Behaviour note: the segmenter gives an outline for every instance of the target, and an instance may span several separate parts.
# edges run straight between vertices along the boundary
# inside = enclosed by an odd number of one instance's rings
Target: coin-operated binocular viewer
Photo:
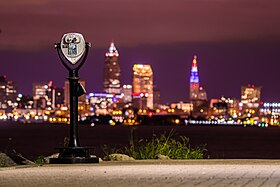
[[[81,33],[68,33],[63,35],[60,43],[56,43],[55,47],[58,53],[59,58],[63,64],[69,72],[69,76],[68,78],[70,87],[69,92],[70,90],[70,134],[68,147],[59,148],[59,158],[51,158],[50,161],[51,164],[60,164],[83,163],[98,163],[98,157],[90,155],[90,148],[86,147],[81,147],[79,142],[78,131],[78,97],[86,93],[85,89],[83,87],[79,82],[79,78],[78,73],[79,70],[85,62],[89,51],[90,43],[87,42],[86,43]]]

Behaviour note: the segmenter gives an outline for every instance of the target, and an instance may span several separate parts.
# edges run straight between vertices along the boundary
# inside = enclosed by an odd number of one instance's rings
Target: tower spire
[[[114,43],[114,41],[111,41],[108,51],[106,52],[106,56],[111,56],[109,57],[115,56],[119,56],[119,54]]]
[[[197,67],[197,56],[195,54],[192,62],[192,67]]]
[[[195,55],[192,62],[191,74],[190,79],[190,84],[195,84],[193,83],[199,84],[199,78],[198,71],[197,56]]]

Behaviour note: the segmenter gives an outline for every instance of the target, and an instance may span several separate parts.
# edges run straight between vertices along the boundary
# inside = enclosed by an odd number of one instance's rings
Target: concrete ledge
[[[169,165],[280,165],[280,159],[229,159],[205,159],[185,160],[175,160],[171,159],[169,160],[142,160],[122,161],[104,161],[99,163],[99,165],[162,165],[160,164]]]

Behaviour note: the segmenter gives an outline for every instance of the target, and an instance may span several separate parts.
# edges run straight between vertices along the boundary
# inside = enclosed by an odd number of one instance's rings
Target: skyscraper
[[[258,115],[259,110],[260,106],[261,88],[260,86],[250,85],[250,84],[247,86],[242,86],[241,89],[241,104],[240,104],[242,108],[242,114],[246,116],[247,117]]]
[[[111,42],[109,49],[105,54],[104,76],[103,87],[104,92],[112,94],[120,94],[121,87],[120,80],[120,73],[121,75],[120,69],[119,58],[119,54],[114,44],[114,42]]]
[[[194,100],[198,100],[199,94],[199,86],[200,82],[198,72],[197,60],[197,56],[194,56],[194,58],[192,62],[191,72],[190,79],[190,91],[189,95],[190,101]]]
[[[152,69],[150,65],[136,64],[134,64],[133,69],[133,83],[132,87],[133,91],[132,96],[133,94],[133,104],[136,108],[143,109],[153,109],[153,73]]]
[[[198,73],[198,67],[197,60],[197,56],[195,55],[192,62],[191,72],[190,79],[190,92],[189,96],[190,101],[201,100],[207,100],[207,94],[203,87],[200,86],[200,79]]]
[[[190,86],[189,99],[190,101],[193,105],[193,110],[192,115],[195,117],[206,117],[209,105],[209,104],[207,101],[207,94],[205,90],[200,85],[200,80],[198,72],[198,67],[197,58],[196,54],[193,59],[192,64],[190,78]]]

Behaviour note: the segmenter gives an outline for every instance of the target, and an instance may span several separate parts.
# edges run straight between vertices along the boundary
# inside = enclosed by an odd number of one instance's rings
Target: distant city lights
[[[119,53],[114,42],[111,42],[107,51],[105,52],[103,90],[100,92],[89,93],[80,97],[78,101],[79,119],[81,123],[89,123],[92,127],[101,123],[103,117],[108,125],[114,126],[122,124],[125,125],[140,125],[143,119],[152,120],[167,117],[172,117],[169,124],[176,125],[217,125],[265,127],[273,126],[280,127],[280,102],[262,102],[261,97],[262,87],[251,83],[241,86],[241,97],[237,99],[223,96],[219,98],[207,98],[207,91],[200,81],[198,63],[198,56],[194,55],[191,64],[189,82],[185,86],[189,86],[189,98],[186,97],[187,102],[182,101],[165,104],[161,103],[160,98],[161,94],[154,81],[154,72],[150,64],[134,64],[131,72],[132,76],[132,80],[131,84],[121,84],[121,74],[119,58]],[[69,83],[67,80],[62,88],[55,87],[53,81],[45,82],[34,82],[32,85],[33,96],[27,96],[17,92],[15,82],[9,81],[5,75],[0,77],[0,120],[24,123],[55,123],[69,124],[70,120],[69,101]],[[85,81],[78,82],[85,87]]]

